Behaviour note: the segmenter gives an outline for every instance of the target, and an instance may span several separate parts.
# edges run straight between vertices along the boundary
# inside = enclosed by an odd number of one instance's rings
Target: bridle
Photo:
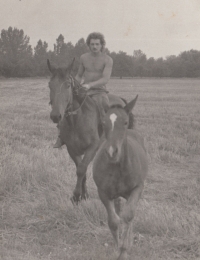
[[[64,84],[64,83],[69,81],[68,88],[71,87],[72,91],[72,95],[78,97],[80,94],[80,90],[85,88],[71,75],[69,75],[68,79],[61,84],[61,89]],[[65,117],[66,117],[77,114],[78,111],[80,110],[84,103],[87,97],[88,97],[87,92],[87,91],[84,92],[85,96],[82,102],[78,108],[72,111],[72,105],[73,99],[66,108],[65,113]]]
[[[62,89],[66,82],[68,82],[67,87],[66,85],[67,89],[70,88],[71,88],[72,92],[72,96],[77,96],[77,98],[80,94],[80,93],[81,88],[83,90],[85,91],[82,93],[81,94],[84,94],[85,96],[83,100],[78,108],[74,110],[72,110],[72,108],[73,98],[71,101],[67,106],[65,112],[65,117],[66,117],[77,114],[77,113],[81,108],[85,102],[86,98],[88,97],[87,92],[83,86],[70,74],[64,82],[63,81],[59,88],[59,92],[56,93],[56,95],[62,94],[61,93]],[[52,100],[50,100],[49,105],[52,105]]]

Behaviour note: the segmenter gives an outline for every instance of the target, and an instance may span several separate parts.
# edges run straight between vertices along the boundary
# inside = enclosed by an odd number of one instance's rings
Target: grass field
[[[0,259],[5,260],[80,260],[115,260],[116,256],[111,235],[108,229],[105,210],[98,198],[90,167],[87,174],[90,199],[77,207],[72,206],[70,199],[76,181],[75,168],[65,149],[57,150],[52,148],[57,135],[56,127],[49,118],[50,109],[48,105],[49,99],[48,79],[8,79],[0,81],[0,157]],[[200,259],[200,79],[111,79],[109,86],[109,90],[129,100],[139,93],[139,98],[134,109],[138,129],[144,137],[149,159],[149,173],[144,192],[135,217],[132,234],[134,238],[130,253],[130,259],[143,260],[172,259]]]

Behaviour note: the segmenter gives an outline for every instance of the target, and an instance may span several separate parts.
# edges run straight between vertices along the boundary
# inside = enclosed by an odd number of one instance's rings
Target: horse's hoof
[[[89,195],[87,193],[83,195],[82,194],[81,199],[86,200],[90,199],[89,198]]]
[[[74,196],[70,198],[71,201],[73,205],[78,205],[79,203],[82,199],[81,195],[78,196],[78,197],[74,195],[72,195]]]
[[[119,260],[126,260],[128,257],[127,251],[125,249],[121,248],[120,250],[120,254],[118,258],[116,259]]]

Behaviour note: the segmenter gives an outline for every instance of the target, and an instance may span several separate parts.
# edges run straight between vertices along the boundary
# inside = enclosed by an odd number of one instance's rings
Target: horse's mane
[[[128,129],[133,129],[135,125],[135,119],[133,113],[131,113],[133,112],[129,113],[129,122]],[[110,109],[116,108],[119,109],[123,109],[124,111],[124,107],[120,104],[112,104],[114,105],[110,106]],[[124,102],[126,105],[127,103],[127,101],[125,99],[121,98]]]

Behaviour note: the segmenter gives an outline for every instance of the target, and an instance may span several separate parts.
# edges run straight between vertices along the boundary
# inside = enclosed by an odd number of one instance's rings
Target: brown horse
[[[130,231],[132,222],[138,201],[144,188],[144,182],[148,169],[146,152],[144,146],[143,138],[138,133],[135,129],[127,129],[129,117],[128,114],[132,111],[137,99],[137,97],[127,104],[124,108],[119,105],[115,105],[110,108],[105,116],[104,127],[105,139],[101,145],[97,153],[93,163],[93,177],[98,189],[99,196],[107,211],[108,217],[108,225],[118,248],[119,246],[119,226],[121,220],[123,224],[122,242],[118,259],[126,259]],[[116,211],[115,202],[118,197],[124,197],[127,201],[119,215]]]
[[[56,68],[52,66],[48,59],[47,64],[52,76],[49,83],[50,93],[50,102],[52,109],[50,116],[54,123],[59,123],[61,140],[62,139],[66,145],[69,154],[76,166],[77,181],[75,189],[73,193],[72,201],[76,203],[81,199],[86,199],[88,196],[86,184],[86,173],[88,165],[92,160],[99,146],[99,142],[100,138],[98,128],[99,130],[100,117],[97,105],[91,97],[86,95],[85,94],[80,84],[72,77],[71,72],[73,63],[67,68]],[[110,104],[118,104],[125,105],[121,98],[113,95],[109,94],[109,98]]]

